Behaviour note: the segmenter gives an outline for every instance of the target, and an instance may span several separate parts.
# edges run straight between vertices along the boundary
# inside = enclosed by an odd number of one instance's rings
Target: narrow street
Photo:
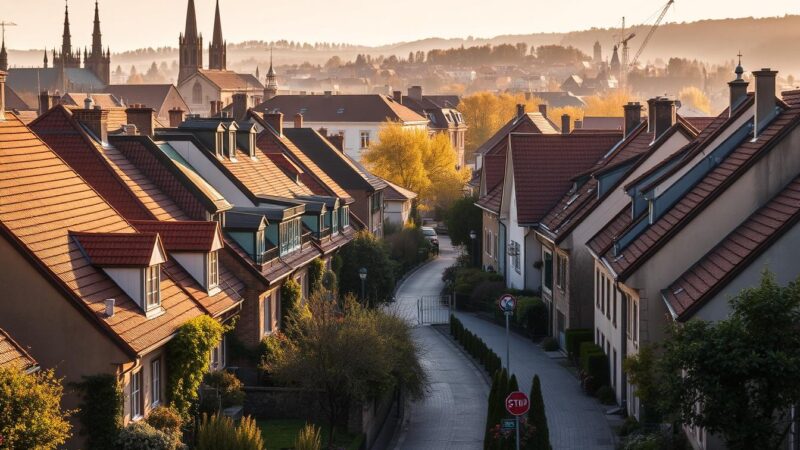
[[[429,392],[425,398],[410,405],[406,413],[406,422],[388,449],[394,450],[477,450],[482,448],[486,411],[486,404],[489,387],[475,365],[446,336],[429,326],[419,326],[414,329],[414,335],[423,347],[423,362],[430,376]],[[447,237],[443,235],[440,239],[441,252],[439,258],[420,269],[407,279],[398,292],[396,309],[412,323],[417,325],[417,308],[416,299],[423,295],[437,295],[442,288],[441,275],[444,269],[452,264],[456,255]]]

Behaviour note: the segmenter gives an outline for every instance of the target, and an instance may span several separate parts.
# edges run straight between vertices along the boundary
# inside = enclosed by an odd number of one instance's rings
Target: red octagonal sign
[[[506,410],[511,414],[515,416],[520,416],[526,414],[529,410],[530,406],[529,397],[523,392],[517,391],[510,394],[505,401]]]

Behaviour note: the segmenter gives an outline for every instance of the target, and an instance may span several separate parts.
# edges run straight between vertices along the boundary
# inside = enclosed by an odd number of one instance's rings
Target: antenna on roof
[[[6,26],[7,27],[13,27],[17,26],[17,24],[12,22],[2,21],[0,21],[0,30],[2,30],[2,40],[4,43],[5,37]]]

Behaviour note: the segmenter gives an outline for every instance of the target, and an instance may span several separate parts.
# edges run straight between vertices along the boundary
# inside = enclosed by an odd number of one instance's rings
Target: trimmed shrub
[[[608,358],[600,347],[593,343],[589,342],[582,342],[580,349],[580,367],[582,375],[584,389],[588,393],[594,395],[600,386],[609,385],[609,377]]]
[[[527,330],[530,337],[547,335],[548,321],[548,312],[547,307],[542,300],[536,297],[519,297],[517,311],[514,316],[517,324]]]
[[[173,448],[177,448],[180,443],[181,437],[181,429],[183,422],[179,414],[173,409],[169,407],[159,406],[150,413],[147,417],[146,422],[154,428],[170,437],[173,444]]]
[[[600,402],[605,405],[613,405],[616,401],[616,397],[614,392],[612,388],[607,385],[603,385],[596,391],[595,395]]]
[[[573,359],[573,362],[577,362],[580,354],[580,347],[583,342],[592,342],[594,338],[592,330],[588,329],[569,329],[565,331],[565,345],[569,357]]]
[[[534,434],[526,443],[524,450],[551,450],[551,446],[549,436],[549,431],[541,389],[541,384],[539,376],[535,375],[533,379],[530,395],[530,402],[531,406],[528,415],[528,422],[534,427]]]
[[[385,234],[384,241],[388,247],[390,258],[398,264],[395,265],[396,273],[396,277],[400,278],[417,265],[429,259],[432,250],[432,246],[422,232],[421,228],[413,227],[404,227],[389,236]]]
[[[249,417],[244,417],[237,428],[232,419],[222,416],[214,415],[210,417],[204,415],[198,434],[197,450],[217,450],[221,449],[232,450],[264,450],[265,448],[261,431],[258,427],[255,420]]]
[[[299,283],[298,283],[293,279],[288,279],[283,284],[280,289],[281,322],[284,323],[290,314],[300,303],[302,296],[302,289]]]
[[[620,427],[617,432],[619,436],[624,437],[636,432],[642,428],[641,424],[639,422],[636,418],[632,416],[628,416]]]
[[[324,275],[325,271],[325,264],[321,258],[317,258],[312,260],[308,267],[308,273],[309,287],[310,293],[318,292],[322,286],[322,279]]]
[[[338,289],[338,284],[336,274],[332,271],[329,270],[324,273],[322,280],[322,284],[324,289],[331,292],[336,292]]]
[[[115,448],[121,450],[173,450],[175,445],[171,437],[143,421],[132,423],[121,430],[118,435]]]
[[[488,373],[493,373],[502,367],[502,361],[496,353],[486,345],[484,341],[465,328],[461,322],[455,316],[451,315],[450,322],[450,330],[451,334],[471,356],[481,363]]]
[[[243,389],[243,383],[234,375],[225,371],[215,371],[207,374],[204,379],[204,384],[209,387],[215,389],[221,397],[222,403],[222,407],[225,408],[232,406],[238,406],[243,404],[245,395]]]

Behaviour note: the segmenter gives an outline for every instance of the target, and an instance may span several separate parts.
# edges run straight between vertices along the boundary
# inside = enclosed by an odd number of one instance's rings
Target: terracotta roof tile
[[[211,252],[215,243],[222,244],[222,236],[217,222],[209,221],[141,221],[135,220],[131,222],[134,227],[141,232],[156,233],[160,235],[165,249],[169,252]]]
[[[74,238],[84,253],[92,264],[98,266],[150,266],[154,253],[161,244],[157,233],[90,233],[70,232],[70,236]]]
[[[364,122],[379,123],[389,120],[407,122],[428,122],[426,118],[386,96],[374,94],[366,95],[278,95],[252,109],[258,112],[263,113],[277,110],[287,117],[292,118],[299,113],[303,115],[305,120],[309,122]]]
[[[411,200],[417,198],[417,194],[409,190],[395,184],[387,180],[384,180],[388,186],[384,192],[384,199],[389,200],[402,201]]]
[[[476,204],[480,207],[487,210],[499,215],[500,210],[503,191],[503,185],[504,184],[500,183],[491,190],[487,195],[480,197]]]
[[[7,332],[0,328],[0,367],[17,367],[23,370],[29,370],[36,367],[37,363],[28,353],[25,349],[16,342]]]

